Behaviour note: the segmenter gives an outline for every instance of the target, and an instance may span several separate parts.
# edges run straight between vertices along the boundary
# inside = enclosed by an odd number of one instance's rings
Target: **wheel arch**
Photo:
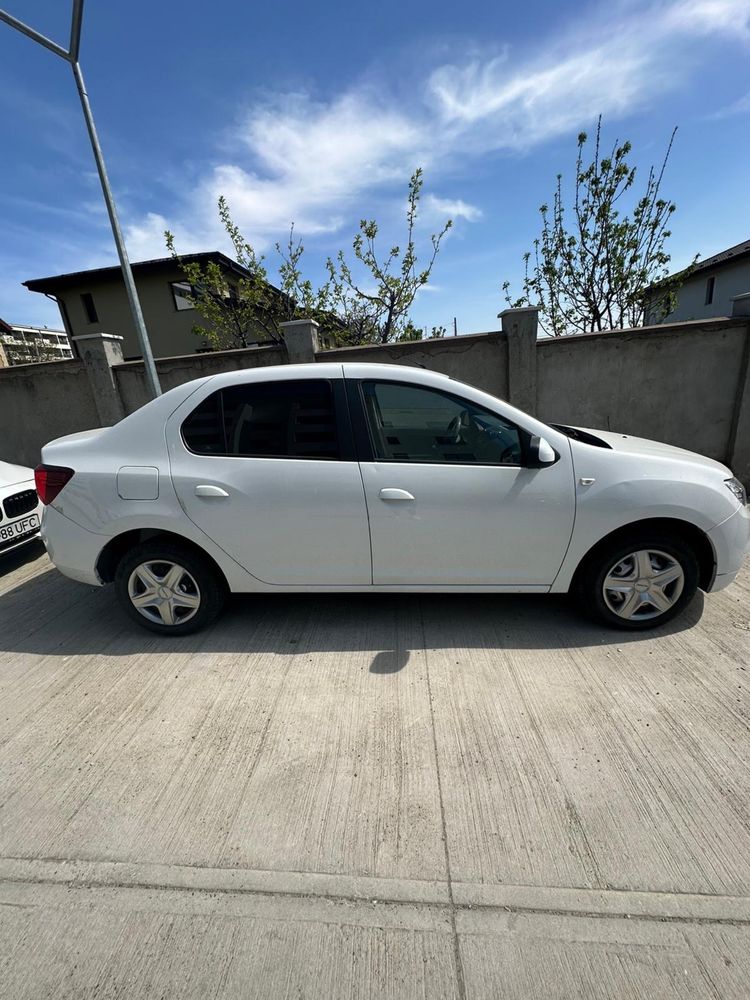
[[[662,517],[638,520],[619,527],[601,538],[584,554],[574,572],[569,589],[574,590],[582,573],[593,558],[602,550],[614,542],[626,539],[644,531],[652,531],[662,534],[670,534],[689,544],[695,553],[699,566],[699,588],[705,591],[710,589],[716,573],[716,555],[712,542],[706,533],[693,523],[677,518]]]
[[[178,545],[193,552],[208,561],[229,590],[229,583],[223,570],[216,560],[203,548],[193,541],[177,533],[161,529],[138,528],[126,531],[110,539],[99,554],[96,564],[97,575],[104,584],[114,582],[117,566],[124,555],[136,545],[147,541],[158,540]]]

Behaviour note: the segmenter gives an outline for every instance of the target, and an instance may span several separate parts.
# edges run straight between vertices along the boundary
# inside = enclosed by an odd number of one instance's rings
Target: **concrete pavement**
[[[750,993],[750,780],[749,757],[750,572],[725,593],[697,599],[685,618],[645,638],[604,631],[579,619],[561,598],[466,596],[283,596],[235,599],[221,622],[197,636],[167,641],[138,630],[118,611],[111,589],[96,590],[62,579],[39,549],[3,561],[0,574],[0,997],[459,998],[746,998]]]

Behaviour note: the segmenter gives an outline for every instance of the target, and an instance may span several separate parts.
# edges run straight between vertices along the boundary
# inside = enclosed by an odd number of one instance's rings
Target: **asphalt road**
[[[61,578],[37,547],[0,564],[0,995],[4,998],[295,998],[415,1000],[515,998],[747,998],[750,993],[750,571],[724,593],[696,600],[684,619],[644,638],[604,631],[578,618],[563,598],[468,596],[284,596],[235,598],[223,620],[197,636],[166,641],[135,628],[117,608],[111,589],[95,590]]]

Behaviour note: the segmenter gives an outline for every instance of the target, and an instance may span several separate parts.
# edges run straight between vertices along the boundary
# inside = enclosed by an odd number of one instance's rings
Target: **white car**
[[[33,469],[0,461],[0,556],[39,537],[42,514],[42,505],[36,493]]]
[[[750,520],[744,488],[724,465],[684,450],[619,434],[547,425],[483,392],[447,377],[410,366],[320,363],[225,373],[193,381],[167,392],[112,427],[71,435],[44,446],[35,481],[45,506],[42,532],[51,560],[68,576],[95,586],[112,582],[132,619],[159,633],[186,634],[217,617],[228,592],[575,592],[589,611],[608,624],[636,630],[664,623],[684,608],[697,590],[718,591],[733,581],[749,546]]]

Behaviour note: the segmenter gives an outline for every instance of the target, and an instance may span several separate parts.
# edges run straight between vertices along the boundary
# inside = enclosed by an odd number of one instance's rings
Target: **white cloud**
[[[141,221],[133,223],[127,228],[126,239],[128,255],[132,261],[147,259],[166,256],[167,252],[165,244],[164,233],[169,227],[166,219],[161,215],[154,213],[148,213]]]
[[[413,164],[415,155],[423,148],[423,158],[430,158],[422,125],[393,108],[381,107],[370,94],[347,94],[328,105],[316,104],[298,95],[273,102],[248,116],[240,135],[256,168],[251,172],[236,164],[223,164],[216,167],[204,190],[215,202],[221,192],[226,196],[236,221],[260,241],[276,236],[294,221],[300,231],[309,234],[339,229],[344,215],[363,191],[400,180]]]
[[[451,199],[441,198],[429,193],[424,197],[423,206],[424,213],[430,220],[435,219],[443,222],[449,218],[453,220],[463,219],[469,222],[478,221],[482,216],[481,209],[460,199]]]
[[[202,249],[227,242],[217,219],[216,204],[221,194],[227,199],[234,221],[257,248],[265,249],[288,231],[291,222],[303,236],[336,231],[355,208],[359,195],[378,186],[401,182],[417,162],[424,164],[430,161],[429,146],[422,125],[393,108],[379,107],[375,98],[364,93],[347,94],[330,104],[317,104],[298,94],[277,99],[247,115],[236,135],[250,163],[218,163],[190,196],[193,216],[181,226],[179,221],[170,226],[163,216],[152,213],[128,227],[127,238],[134,259],[163,247],[163,228],[174,229],[180,249]]]
[[[637,51],[621,53],[617,59],[603,48],[563,59],[552,65],[524,68],[512,75],[503,72],[502,66],[492,62],[483,65],[471,63],[463,67],[442,67],[431,76],[429,88],[436,101],[438,114],[476,151],[495,149],[524,148],[574,128],[598,113],[620,115],[637,105],[644,92],[645,57]],[[653,85],[653,73],[648,80]]]
[[[675,31],[698,35],[718,34],[750,41],[750,4],[745,0],[682,0],[672,4],[664,11],[661,23],[666,31]]]
[[[472,141],[476,149],[524,148],[573,129],[597,115],[618,116],[636,110],[659,94],[679,84],[700,54],[693,43],[706,36],[722,35],[734,40],[749,40],[750,0],[677,0],[673,4],[628,5],[620,15],[599,14],[534,58],[514,65],[505,57],[437,68],[426,85],[438,114],[464,142]]]
[[[711,117],[715,119],[720,119],[750,113],[750,92],[749,92],[727,106],[718,110]]]
[[[750,40],[750,0],[654,0],[649,4],[627,1],[592,14],[565,36],[540,45],[532,56],[518,57],[506,47],[500,56],[437,67],[426,79],[421,99],[407,103],[388,98],[387,84],[376,92],[356,87],[325,104],[299,94],[279,95],[248,113],[235,132],[236,157],[213,166],[169,221],[181,249],[190,250],[226,245],[215,212],[219,194],[226,196],[234,218],[247,237],[261,250],[283,238],[293,220],[300,236],[331,233],[374,211],[361,205],[382,192],[401,199],[410,172],[417,164],[427,168],[428,185],[440,176],[441,166],[494,150],[523,149],[591,123],[600,112],[610,118],[634,112],[681,82],[702,57],[704,38],[719,35],[735,41]],[[165,218],[151,213],[128,227],[128,238],[133,258],[162,255]],[[460,198],[445,199],[425,193],[426,214],[439,211],[458,219],[474,222],[482,211]]]

